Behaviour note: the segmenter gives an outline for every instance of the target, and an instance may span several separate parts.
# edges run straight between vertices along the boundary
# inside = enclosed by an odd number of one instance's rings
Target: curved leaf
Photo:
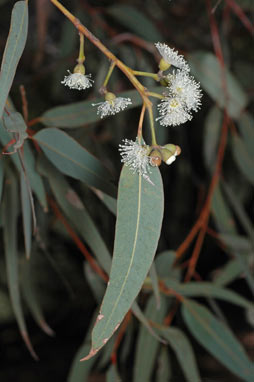
[[[168,341],[171,347],[174,351],[185,376],[188,382],[197,382],[201,381],[201,377],[200,377],[195,358],[193,349],[189,341],[185,335],[180,329],[173,327],[166,327],[159,330],[160,334]]]
[[[48,159],[57,167],[59,171],[76,179],[78,179],[86,183],[90,186],[100,189],[113,197],[115,194],[115,188],[108,180],[111,176],[110,172],[102,165],[100,161],[91,154],[70,136],[61,130],[54,128],[46,128],[38,132],[34,137],[41,147]]]
[[[140,290],[151,265],[157,246],[161,228],[163,213],[163,190],[161,177],[158,168],[153,168],[150,177],[154,185],[150,184],[141,176],[133,173],[128,167],[124,166],[120,178],[118,200],[116,229],[114,251],[109,283],[102,304],[100,313],[96,321],[92,334],[92,346],[89,355],[84,360],[92,357],[108,340],[117,329],[128,311]]]
[[[15,3],[12,11],[11,22],[9,34],[5,48],[1,66],[0,75],[0,119],[2,116],[3,112],[8,95],[14,78],[17,66],[25,46],[26,41],[27,37],[28,21],[28,9],[26,1],[19,1]]]
[[[242,346],[233,335],[228,328],[213,316],[208,309],[195,302],[188,300],[183,300],[182,311],[184,320],[189,329],[198,342],[208,350],[216,359],[227,367],[231,371],[244,380],[250,382],[254,381],[254,366],[248,358]]]
[[[237,118],[246,106],[248,101],[247,96],[235,77],[225,68],[225,76],[227,91],[226,95],[223,86],[221,68],[215,55],[208,52],[203,51],[194,53],[188,56],[189,61],[192,73],[200,81],[201,85],[214,101],[222,108],[227,107],[228,114],[233,118]]]

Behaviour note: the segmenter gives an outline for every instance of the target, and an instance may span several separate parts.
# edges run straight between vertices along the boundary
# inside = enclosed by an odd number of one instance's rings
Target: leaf
[[[206,167],[213,172],[216,161],[217,150],[222,124],[222,112],[217,106],[213,106],[210,110],[205,121],[204,140],[204,156]]]
[[[1,205],[2,192],[3,188],[4,174],[4,165],[2,156],[0,156],[0,203]]]
[[[0,76],[0,119],[2,118],[3,112],[8,95],[14,78],[17,66],[24,49],[27,37],[28,23],[28,9],[26,1],[19,1],[15,3],[12,12],[10,29],[4,52],[1,65]]]
[[[153,262],[150,269],[149,275],[151,279],[152,283],[153,292],[156,300],[156,308],[159,309],[160,309],[160,299],[159,282],[157,272],[154,262]]]
[[[236,227],[234,219],[232,212],[227,203],[221,191],[221,188],[219,183],[215,189],[212,200],[212,211],[216,222],[216,226],[217,226],[219,231],[223,233],[235,234],[237,231],[236,232]]]
[[[121,382],[121,379],[119,375],[117,370],[116,365],[113,364],[112,363],[107,371],[106,376],[106,382]]]
[[[108,178],[112,178],[110,172],[102,165],[100,161],[91,154],[77,142],[66,133],[56,128],[46,128],[38,132],[34,137],[50,161],[57,167],[59,171],[74,178],[82,181],[91,186],[101,190],[112,196],[115,196],[115,187],[109,182]]]
[[[40,118],[40,120],[44,125],[52,127],[73,128],[87,125],[101,120],[101,116],[97,114],[97,107],[91,105],[104,101],[104,98],[99,98],[92,101],[85,101],[73,103],[68,105],[60,106],[55,107],[45,112]],[[122,97],[131,98],[132,102],[128,109],[136,107],[142,105],[142,99],[139,94],[136,90],[132,90],[119,93],[117,96]],[[156,86],[149,91],[156,91],[161,93],[164,88]]]
[[[160,351],[160,354],[158,358],[158,365],[156,373],[156,382],[161,382],[170,381],[172,376],[171,373],[171,368],[170,359],[166,347],[162,347]]]
[[[39,165],[39,169],[42,174],[48,178],[52,191],[56,199],[64,213],[75,227],[94,253],[98,261],[106,272],[109,274],[111,266],[111,256],[98,230],[84,205],[74,190],[70,186],[62,174],[60,174],[48,161],[40,159]]]
[[[119,22],[124,26],[130,30],[146,40],[154,42],[157,41],[161,41],[163,38],[152,22],[142,13],[130,5],[119,4],[111,6],[107,9],[107,13]]]
[[[15,317],[16,317],[20,332],[27,347],[34,359],[39,360],[33,348],[28,335],[21,303],[19,283],[18,264],[17,241],[18,196],[17,191],[18,189],[14,175],[10,172],[8,172],[5,188],[3,207],[3,215],[5,216],[4,233],[4,244],[8,282],[8,286]]]
[[[215,276],[213,280],[215,284],[219,285],[220,286],[225,286],[225,285],[230,283],[240,276],[241,275],[243,275],[243,268],[241,262],[240,263],[238,259],[234,259],[227,262],[226,265],[219,269]]]
[[[254,139],[254,119],[251,114],[245,112],[239,117],[241,118],[237,121],[238,123],[242,138],[244,142],[248,155],[252,157],[253,153]]]
[[[252,252],[253,250],[252,245],[249,239],[244,236],[236,234],[235,235],[231,234],[219,234],[218,237],[230,250],[236,250],[246,254]]]
[[[173,290],[181,295],[186,296],[204,297],[208,298],[209,297],[221,299],[236,305],[246,308],[254,307],[254,304],[250,302],[236,293],[234,292],[218,286],[210,282],[198,282],[178,283],[173,280],[169,279],[165,279],[163,280],[168,288],[172,288]]]
[[[121,174],[119,186],[116,229],[114,251],[109,283],[102,303],[101,310],[94,327],[92,335],[92,346],[89,355],[83,359],[88,359],[98,352],[117,329],[128,311],[140,290],[151,265],[157,246],[161,228],[163,213],[163,190],[161,177],[158,168],[153,168],[150,177],[154,185],[150,184],[141,176],[133,173],[128,167],[124,166]]]
[[[232,143],[233,147],[233,153],[235,161],[238,167],[242,173],[251,184],[254,185],[254,161],[253,156],[249,154],[248,150],[242,138],[241,139],[238,135],[234,134],[233,137]]]
[[[5,127],[8,133],[12,133],[16,140],[15,144],[13,145],[14,151],[15,152],[24,145],[24,140],[29,136],[26,132],[27,127],[24,120],[22,115],[19,113],[14,111],[8,114],[9,115],[5,114],[3,118],[4,124]]]
[[[146,328],[142,325],[139,331],[136,347],[135,350],[134,373],[134,377],[133,381],[136,382],[150,381],[155,364],[157,352],[158,352],[159,344],[158,340],[152,336],[148,334]],[[161,324],[167,311],[167,302],[165,298],[161,298],[161,305],[160,309],[156,309],[156,299],[152,296],[147,303],[145,311],[145,315],[148,321],[157,322],[155,323]]]
[[[29,261],[23,261],[21,271],[21,280],[22,294],[34,319],[38,325],[47,335],[51,336],[55,335],[53,331],[48,325],[46,321],[40,305],[40,301],[36,295],[35,287],[33,281],[33,269],[31,265],[31,260]]]
[[[254,366],[248,358],[242,346],[239,342],[224,324],[223,324],[212,315],[208,309],[195,302],[188,300],[183,300],[182,311],[184,320],[188,328],[199,343],[208,351],[220,362],[235,374],[246,381],[250,382],[254,380]]]
[[[31,250],[32,236],[32,213],[30,200],[29,193],[26,182],[25,177],[23,173],[22,172],[20,176],[21,194],[21,204],[22,210],[23,226],[25,245],[26,256],[28,260],[29,259]]]
[[[168,278],[166,277],[173,279],[177,281],[180,280],[181,274],[181,270],[178,268],[173,267],[173,265],[176,259],[176,255],[175,251],[169,250],[161,253],[156,256],[155,260],[155,264],[156,268],[159,278]]]
[[[208,52],[202,51],[188,55],[188,58],[192,73],[200,82],[202,87],[219,106],[221,108],[227,107],[228,114],[233,118],[238,118],[243,110],[246,106],[248,101],[247,96],[235,77],[225,68],[225,72],[227,92],[225,97],[225,91],[223,87],[221,68],[217,59],[216,56]]]
[[[166,327],[159,330],[160,334],[169,342],[169,344],[174,351],[185,376],[188,382],[196,382],[201,381],[201,377],[200,377],[193,349],[189,341],[185,335],[180,329],[173,327]]]

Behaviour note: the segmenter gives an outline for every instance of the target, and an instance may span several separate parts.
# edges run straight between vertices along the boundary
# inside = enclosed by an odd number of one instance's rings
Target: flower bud
[[[84,74],[83,75],[85,74],[85,68],[83,64],[77,64],[74,69],[73,72],[74,73]]]
[[[154,167],[157,167],[161,165],[162,159],[162,155],[160,151],[156,149],[154,149],[154,151],[153,149],[149,155],[150,157],[150,165]]]
[[[175,161],[176,157],[176,156],[180,155],[181,151],[180,147],[176,145],[172,144],[167,144],[161,148],[162,158],[163,161],[168,165],[172,164]]]
[[[162,58],[160,61],[159,65],[159,69],[162,71],[165,71],[170,68],[171,64],[166,61]]]

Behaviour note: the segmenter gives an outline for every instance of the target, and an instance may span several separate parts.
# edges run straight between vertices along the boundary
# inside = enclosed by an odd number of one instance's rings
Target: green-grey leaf
[[[24,120],[22,115],[19,113],[14,111],[14,112],[9,113],[8,115],[4,115],[4,125],[6,129],[9,133],[13,133],[16,140],[15,145],[14,143],[13,147],[15,151],[21,147],[23,146],[24,140],[29,136],[26,132],[27,127]]]
[[[73,103],[68,105],[53,107],[55,108],[50,109],[43,114],[40,119],[43,124],[50,127],[73,128],[82,126],[99,121],[102,118],[97,113],[97,107],[91,105],[104,101],[104,98],[99,98],[92,101],[84,101]],[[142,99],[139,94],[136,90],[132,90],[128,91],[122,92],[116,95],[122,97],[131,98],[132,102],[128,109],[136,107],[142,105]],[[151,88],[149,91],[162,92],[163,88],[156,86],[158,87]]]
[[[108,179],[111,178],[110,172],[102,165],[100,161],[91,154],[70,136],[64,132],[56,128],[46,128],[38,132],[34,137],[50,161],[57,167],[59,171],[76,179],[83,181],[91,187],[97,188],[113,196],[115,195],[115,188]]]
[[[234,158],[237,165],[241,171],[244,176],[248,179],[251,184],[254,185],[254,162],[253,155],[250,155],[246,146],[242,138],[234,133],[232,141]]]
[[[1,155],[0,160],[0,203],[1,205],[2,192],[3,188],[4,174],[4,168],[3,159]]]
[[[254,119],[252,115],[250,113],[244,112],[240,117],[238,121],[237,120],[240,130],[244,143],[250,157],[251,155],[251,158],[253,154],[254,140]]]
[[[208,350],[214,357],[231,371],[241,378],[248,382],[252,382],[254,379],[254,366],[248,358],[242,346],[229,329],[211,314],[209,310],[201,305],[190,300],[184,300],[182,307],[182,312],[184,320],[189,329],[198,342]]]
[[[2,116],[3,112],[8,95],[14,78],[17,66],[25,46],[26,41],[27,37],[28,21],[28,7],[26,1],[19,1],[15,3],[12,11],[11,22],[9,34],[6,44],[2,60],[0,75],[0,119]]]
[[[5,217],[4,232],[4,246],[7,270],[8,284],[12,304],[14,312],[21,334],[26,345],[32,356],[36,359],[39,359],[34,351],[28,335],[24,318],[21,302],[19,283],[18,262],[17,242],[18,196],[18,190],[16,180],[14,176],[10,171],[7,175],[8,182],[6,182],[5,187],[3,207],[3,213]]]
[[[188,57],[191,70],[195,77],[200,81],[201,85],[214,101],[222,108],[227,107],[228,114],[233,118],[238,118],[242,111],[246,106],[248,101],[247,96],[235,77],[225,68],[226,94],[223,85],[221,68],[216,56],[209,52],[201,51],[189,55]]]
[[[94,327],[92,334],[92,346],[89,355],[84,359],[88,359],[98,352],[117,329],[128,311],[141,288],[153,260],[157,246],[161,228],[163,213],[163,189],[161,177],[158,168],[152,168],[150,177],[154,185],[148,182],[140,175],[134,174],[128,167],[124,166],[121,174],[119,186],[116,229],[114,251],[109,283],[102,304],[100,313]]]
[[[158,366],[156,374],[156,382],[161,382],[170,381],[172,376],[171,373],[171,363],[168,352],[166,347],[162,347],[158,358]]]
[[[216,161],[217,149],[221,130],[222,124],[222,112],[217,106],[213,106],[210,110],[205,121],[204,138],[204,144],[203,149],[205,162],[208,169],[212,171],[214,168]]]
[[[200,297],[208,297],[221,299],[232,303],[242,307],[247,308],[254,307],[254,304],[250,302],[236,293],[227,289],[217,286],[210,282],[198,282],[178,283],[171,279],[163,279],[167,287],[172,289],[181,295],[187,296]]]
[[[30,255],[32,239],[32,213],[29,192],[25,178],[25,176],[22,172],[20,176],[21,194],[21,202],[22,210],[23,226],[24,236],[25,246],[26,256],[28,260],[30,256]]]
[[[220,184],[218,184],[214,192],[212,200],[212,211],[219,231],[223,233],[235,234],[237,232],[236,229],[235,221],[233,215],[233,214],[226,201],[222,193],[221,189]]]
[[[107,13],[113,17],[124,26],[141,37],[149,41],[155,42],[163,39],[159,31],[155,27],[153,23],[142,13],[130,5],[118,4],[112,6],[107,9]]]
[[[201,382],[201,380],[195,358],[194,352],[190,343],[188,339],[185,335],[180,329],[173,327],[166,327],[159,330],[160,334],[169,342],[169,344],[174,351],[181,367],[186,378],[186,381],[191,382]]]
[[[134,382],[150,381],[151,377],[154,367],[159,346],[158,340],[152,336],[148,334],[146,328],[142,325],[139,331],[137,343],[135,352],[134,371]],[[167,302],[165,298],[161,298],[161,304],[160,309],[156,309],[156,299],[152,296],[149,300],[146,307],[145,311],[145,315],[147,319],[157,323],[161,324],[167,311]]]
[[[112,363],[107,371],[106,376],[106,382],[121,382],[121,379],[119,375],[117,370],[116,365],[113,364]]]
[[[62,174],[53,167],[51,163],[41,158],[39,165],[39,171],[48,178],[52,191],[56,199],[64,213],[75,227],[94,253],[98,261],[106,272],[109,274],[111,266],[111,256],[98,230],[82,202],[74,190],[70,186]]]

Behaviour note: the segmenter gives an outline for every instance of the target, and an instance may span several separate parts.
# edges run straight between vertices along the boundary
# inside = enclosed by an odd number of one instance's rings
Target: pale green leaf
[[[229,329],[211,314],[209,310],[201,305],[190,300],[183,300],[182,311],[184,320],[188,328],[197,341],[219,361],[231,371],[245,381],[250,382],[254,381],[254,366],[248,358],[242,346]]]
[[[118,195],[117,216],[114,252],[109,283],[103,301],[100,313],[94,327],[92,335],[92,346],[89,354],[86,359],[92,357],[109,339],[119,326],[140,290],[151,265],[157,246],[161,228],[163,213],[163,190],[161,177],[158,168],[152,168],[150,177],[154,185],[148,182],[140,175],[134,174],[128,167],[124,166],[121,174]]]
[[[46,128],[38,132],[34,137],[50,161],[57,167],[59,171],[76,179],[83,181],[91,187],[97,188],[113,196],[115,195],[115,187],[110,183],[111,175],[109,171],[102,165],[100,161],[91,154],[70,136],[61,130],[54,128]]]
[[[28,21],[28,7],[26,1],[19,1],[15,3],[12,11],[11,22],[9,34],[6,44],[2,60],[0,74],[0,119],[1,119],[7,98],[14,78],[17,66],[24,49],[27,37]]]

